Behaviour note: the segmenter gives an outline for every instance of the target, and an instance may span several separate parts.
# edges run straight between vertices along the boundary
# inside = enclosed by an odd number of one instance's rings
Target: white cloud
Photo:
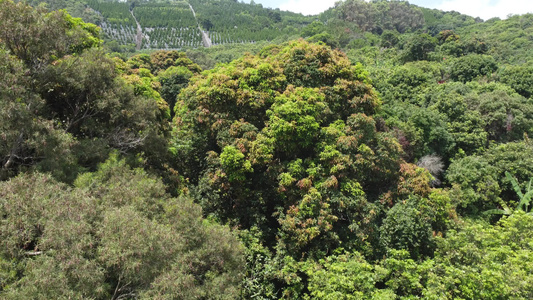
[[[485,20],[489,19],[493,17],[497,17],[504,19],[510,14],[520,14],[533,13],[533,1],[529,0],[444,0],[442,4],[438,5],[437,8],[446,11],[454,10],[467,15],[475,17],[479,17]]]
[[[337,0],[288,0],[287,2],[280,5],[279,8],[282,10],[286,10],[304,14],[305,15],[313,15],[318,14],[334,6],[334,5]]]

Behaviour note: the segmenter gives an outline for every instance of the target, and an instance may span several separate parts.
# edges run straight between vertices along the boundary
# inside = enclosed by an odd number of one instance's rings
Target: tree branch
[[[21,132],[18,137],[17,140],[13,146],[9,158],[2,168],[5,169],[9,169],[14,162],[14,161],[17,156],[16,153],[17,153],[21,143],[22,143],[24,134]]]

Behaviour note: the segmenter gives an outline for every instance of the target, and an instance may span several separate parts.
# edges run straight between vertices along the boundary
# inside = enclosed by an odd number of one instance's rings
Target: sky
[[[511,14],[518,14],[533,13],[533,0],[411,0],[409,3],[424,7],[440,9],[446,11],[454,10],[474,17],[479,17],[485,20],[495,17],[504,19]],[[265,7],[276,8],[301,13],[308,15],[317,14],[333,6],[337,0],[253,0],[257,3],[261,3]],[[250,2],[250,0],[244,0],[244,2]]]

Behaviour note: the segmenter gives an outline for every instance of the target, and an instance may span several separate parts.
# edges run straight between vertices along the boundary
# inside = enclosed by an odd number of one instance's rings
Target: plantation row
[[[147,49],[180,49],[186,47],[190,47],[194,48],[202,46],[202,42],[201,35],[197,27],[179,28],[172,28],[164,27],[154,28],[148,27],[143,29],[144,38],[142,48]],[[240,43],[252,43],[257,41],[274,39],[279,32],[276,30],[264,31],[256,33],[247,33],[243,30],[236,30],[233,32],[229,31],[223,32],[208,32],[208,35],[211,40],[213,45],[218,45]],[[128,26],[120,24],[103,22],[101,25],[102,30],[107,37],[118,42],[119,44],[123,45],[135,43],[136,29],[134,26]]]
[[[135,26],[131,26],[120,24],[108,22],[104,22],[100,25],[105,35],[111,39],[116,41],[123,45],[130,43],[135,43],[136,30]]]
[[[179,28],[169,28],[162,27],[158,28],[144,28],[143,33],[146,38],[143,41],[143,48],[149,49],[152,48],[158,48],[171,49],[187,47],[199,47],[202,45],[202,41],[200,33],[197,27]]]
[[[134,13],[138,21],[142,27],[171,27],[175,28],[186,27],[196,27],[197,23],[192,12],[188,6],[173,7],[159,7],[142,6],[134,8]]]
[[[130,6],[128,3],[118,2],[104,2],[97,0],[87,0],[87,5],[95,10],[101,14],[105,18],[107,23],[119,24],[131,26],[135,26],[135,22],[131,15],[130,10],[129,11]]]

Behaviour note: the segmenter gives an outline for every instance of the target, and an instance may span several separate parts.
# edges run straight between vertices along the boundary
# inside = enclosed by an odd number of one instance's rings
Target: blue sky
[[[447,11],[454,10],[475,17],[480,17],[485,20],[489,19],[493,17],[505,18],[510,14],[518,14],[533,13],[533,0],[411,0],[410,3],[425,7],[441,9]],[[257,3],[261,3],[264,7],[279,8],[283,10],[287,10],[307,14],[317,14],[333,6],[337,0],[253,0]],[[241,0],[245,2],[250,2],[250,0]]]

